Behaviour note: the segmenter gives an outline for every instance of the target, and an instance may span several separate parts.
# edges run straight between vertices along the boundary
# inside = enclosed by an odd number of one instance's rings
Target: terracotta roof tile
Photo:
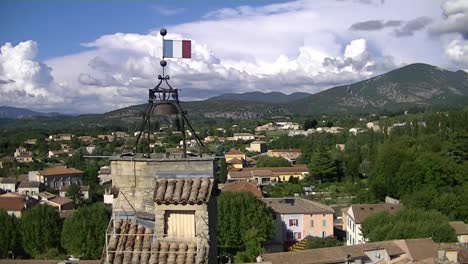
[[[50,199],[49,198],[49,202],[55,203],[56,204],[63,205],[71,203],[73,203],[73,200],[70,199],[66,197],[55,197]]]
[[[48,168],[41,171],[40,170],[40,175],[45,176],[57,176],[75,174],[83,174],[83,171],[78,170],[74,168],[67,168],[61,167],[58,167],[54,168]]]
[[[450,225],[454,230],[457,235],[468,235],[468,225],[466,224],[462,221],[452,221],[448,223],[450,224]]]
[[[182,179],[157,179],[156,184],[154,190],[154,201],[159,204],[195,204],[206,203],[209,199],[213,185],[214,181],[208,178],[186,178]]]
[[[131,221],[114,220],[113,233],[109,239],[108,250],[108,263],[112,264],[129,263],[165,263],[190,264],[194,263],[198,260],[202,263],[208,253],[207,246],[201,243],[197,249],[197,243],[193,241],[175,241],[168,238],[153,239],[153,229],[143,226]]]
[[[301,198],[293,197],[289,198],[265,198],[261,199],[264,203],[274,211],[280,214],[304,214],[327,213],[334,213],[334,210],[330,207],[326,205],[313,201]]]
[[[15,184],[19,181],[17,179],[13,178],[0,178],[0,183],[9,184]]]
[[[381,204],[361,204],[351,205],[352,211],[353,209],[354,220],[356,224],[361,224],[368,217],[373,214],[382,212],[386,211],[392,213],[394,213],[398,211],[403,208],[403,206],[399,204],[398,204],[379,203]]]
[[[251,193],[258,198],[262,198],[264,196],[263,195],[262,191],[258,189],[257,185],[254,183],[249,182],[245,181],[240,181],[236,182],[228,183],[224,184],[223,191],[232,192],[249,192]]]
[[[236,149],[231,149],[231,150],[225,153],[225,155],[242,155],[245,154],[241,151]]]
[[[24,209],[26,204],[25,198],[20,196],[14,197],[9,197],[4,195],[0,195],[0,210],[11,211],[20,211]]]
[[[385,241],[383,242],[377,242],[358,245],[323,248],[298,251],[277,253],[265,254],[262,255],[264,261],[269,261],[274,264],[294,264],[298,263],[307,264],[342,263],[346,263],[346,259],[349,254],[351,261],[360,258],[367,258],[366,251],[381,249],[385,249],[391,257],[400,256],[406,252],[391,241]]]
[[[41,184],[40,182],[34,181],[23,181],[19,184],[18,188],[39,188]]]

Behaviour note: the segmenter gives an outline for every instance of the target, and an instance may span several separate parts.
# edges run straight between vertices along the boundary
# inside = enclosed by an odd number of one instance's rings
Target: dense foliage
[[[308,237],[306,241],[305,248],[306,249],[313,249],[318,248],[331,247],[342,246],[343,244],[343,242],[336,239],[337,238],[331,237],[327,237],[323,238],[317,237]]]
[[[423,238],[431,238],[436,242],[457,242],[456,236],[452,228],[450,227],[448,218],[442,214],[436,211],[428,211],[420,209],[406,209],[398,212],[394,215],[384,212],[370,216],[366,219],[362,225],[362,230],[363,236],[371,242],[398,239]]]
[[[264,156],[260,156],[257,160],[257,164],[256,162],[257,167],[287,167],[291,166],[290,162],[284,158],[282,157],[274,157]]]
[[[20,247],[21,243],[20,239],[20,235],[18,229],[18,222],[16,217],[9,215],[6,211],[0,210],[0,225],[1,229],[0,236],[0,258],[6,258],[10,256],[10,252],[17,252],[21,250]]]
[[[24,250],[30,255],[34,257],[52,248],[58,248],[60,240],[61,222],[57,212],[52,207],[44,205],[38,205],[24,212],[21,219],[20,225],[21,239]]]
[[[102,252],[102,248],[105,243],[105,233],[109,220],[109,213],[102,203],[96,203],[87,207],[83,207],[79,209],[69,218],[65,220],[61,236],[61,245],[71,254],[86,259],[99,259]]]
[[[261,244],[270,239],[273,233],[273,225],[272,216],[265,204],[249,193],[224,192],[217,198],[218,208],[218,224],[217,229],[218,247],[221,255],[228,256],[236,256],[236,262],[252,262],[262,251]]]

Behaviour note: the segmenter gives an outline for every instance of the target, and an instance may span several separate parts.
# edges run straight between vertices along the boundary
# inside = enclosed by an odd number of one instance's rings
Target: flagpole
[[[167,64],[167,62],[163,59],[165,58],[164,55],[164,38],[167,33],[167,30],[164,28],[163,27],[160,31],[160,35],[162,36],[162,59],[160,63],[161,67],[162,65],[163,71],[163,78],[165,78],[165,67]]]

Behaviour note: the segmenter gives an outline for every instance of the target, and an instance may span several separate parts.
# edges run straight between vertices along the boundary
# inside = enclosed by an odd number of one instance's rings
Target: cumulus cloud
[[[379,20],[367,20],[369,21],[365,21],[352,24],[350,28],[352,30],[360,30],[369,31],[380,30],[389,27],[394,27],[402,25],[402,21],[398,20],[391,20],[387,21]]]
[[[412,20],[406,22],[401,28],[395,29],[395,35],[399,37],[403,37],[412,36],[415,32],[423,29],[429,25],[432,21],[432,19],[428,17],[422,16],[424,17],[419,17]]]
[[[444,20],[437,24],[432,27],[431,30],[432,32],[437,34],[454,33],[458,33],[462,35],[466,39],[468,39],[468,1],[464,0],[447,0],[443,3],[442,7],[444,18]]]
[[[58,84],[55,83],[51,74],[52,69],[45,64],[35,61],[36,56],[38,51],[36,42],[32,41],[21,42],[15,46],[10,43],[4,44],[0,49],[0,105],[14,105],[22,107],[39,108],[50,108],[65,101],[60,95],[54,92],[61,90]]]
[[[452,61],[459,65],[461,65],[466,68],[464,69],[468,69],[468,40],[458,39],[451,42],[450,42],[445,51],[446,56]]]

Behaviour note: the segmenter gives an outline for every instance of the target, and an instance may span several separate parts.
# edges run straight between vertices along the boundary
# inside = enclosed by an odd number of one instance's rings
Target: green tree
[[[75,206],[76,206],[82,203],[82,195],[80,191],[80,187],[79,186],[75,184],[71,184],[68,188],[66,193],[66,197],[71,198],[69,199],[73,200]]]
[[[75,214],[69,218],[65,220],[61,236],[61,243],[68,253],[87,259],[99,259],[101,255],[103,246],[105,242],[105,234],[109,219],[109,212],[102,203],[96,203],[88,207],[83,207],[77,210]]]
[[[224,192],[217,198],[218,206],[218,224],[217,228],[218,242],[218,247],[222,255],[236,256],[240,259],[235,261],[253,261],[256,256],[261,253],[261,245],[272,237],[273,233],[273,225],[272,216],[265,204],[249,193],[228,192]]]
[[[21,252],[20,247],[20,236],[18,230],[18,221],[15,216],[10,216],[6,211],[0,210],[0,226],[2,231],[0,233],[0,258],[9,258],[9,252],[13,252],[16,256]]]
[[[58,248],[59,244],[61,224],[58,214],[53,208],[45,205],[39,205],[25,211],[21,219],[20,229],[22,245],[25,251],[31,256],[35,257],[42,253],[43,253],[52,248]]]
[[[218,163],[219,168],[218,172],[219,174],[218,176],[219,182],[224,183],[226,182],[228,172],[227,167],[225,160],[226,159],[220,159]]]
[[[290,167],[291,165],[289,161],[282,157],[276,157],[262,156],[257,159],[257,167]]]
[[[329,152],[323,146],[319,146],[319,148],[312,154],[310,163],[309,164],[309,173],[311,178],[322,181],[326,180],[326,181],[335,179],[337,175],[337,167],[335,161],[331,156]]]
[[[336,239],[337,238],[331,237],[327,237],[323,238],[317,237],[308,237],[306,241],[305,248],[308,249],[323,248],[327,247],[331,247],[342,246],[343,244],[343,242]]]
[[[362,223],[362,230],[363,236],[371,242],[400,239],[421,238],[431,237],[436,242],[453,242],[457,241],[456,235],[451,227],[450,227],[448,218],[439,212],[432,210],[431,211],[420,209],[404,209],[392,215],[387,212],[379,213],[369,217]]]

